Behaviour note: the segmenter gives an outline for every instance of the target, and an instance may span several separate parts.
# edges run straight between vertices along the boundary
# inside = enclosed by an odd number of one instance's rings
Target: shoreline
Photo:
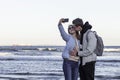
[[[7,74],[0,74],[0,79],[4,80],[8,79],[6,80],[64,80],[64,78],[63,74],[61,75],[52,74],[50,75],[46,74],[42,75],[38,74],[26,74],[28,73],[24,74],[26,73],[21,74],[23,73],[19,74],[12,74],[14,73],[10,74],[11,73]],[[118,80],[120,79],[120,76],[116,76],[104,75],[95,75],[95,80],[115,80],[113,79]]]

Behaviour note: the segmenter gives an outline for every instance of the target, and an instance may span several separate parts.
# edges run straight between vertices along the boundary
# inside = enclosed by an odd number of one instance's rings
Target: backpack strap
[[[88,31],[86,35],[86,39],[88,43],[88,35],[90,32],[94,32],[92,31]]]

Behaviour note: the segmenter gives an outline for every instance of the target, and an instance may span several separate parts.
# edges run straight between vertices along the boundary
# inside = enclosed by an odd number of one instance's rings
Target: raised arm
[[[58,27],[61,35],[63,39],[63,40],[68,41],[70,37],[65,31],[62,24],[63,19],[60,19],[59,24],[58,22]]]

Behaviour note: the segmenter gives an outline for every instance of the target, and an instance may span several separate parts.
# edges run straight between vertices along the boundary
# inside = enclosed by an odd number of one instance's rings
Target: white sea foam
[[[8,52],[0,52],[0,56],[5,56],[14,55],[12,53]]]

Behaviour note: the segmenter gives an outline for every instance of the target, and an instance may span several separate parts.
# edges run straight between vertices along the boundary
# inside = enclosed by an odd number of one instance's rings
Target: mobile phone
[[[68,22],[70,20],[68,18],[64,18],[62,22]]]

